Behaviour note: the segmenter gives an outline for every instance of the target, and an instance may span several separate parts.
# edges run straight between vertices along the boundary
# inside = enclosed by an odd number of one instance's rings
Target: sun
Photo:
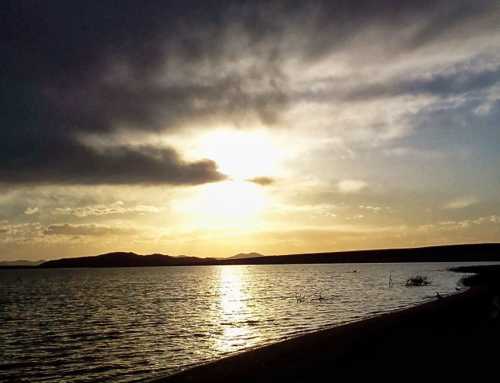
[[[221,129],[212,132],[202,137],[197,151],[199,156],[210,159],[216,162],[220,172],[227,175],[230,179],[241,181],[250,179],[254,177],[270,176],[278,172],[279,165],[281,154],[278,147],[270,136],[266,131],[243,131],[235,130]]]
[[[250,229],[258,226],[271,203],[272,195],[272,189],[251,181],[255,178],[276,178],[280,173],[280,166],[282,159],[279,147],[267,131],[260,130],[215,129],[192,141],[190,148],[191,158],[205,158],[214,161],[217,165],[219,171],[228,177],[225,181],[199,185],[175,203],[176,209],[188,219],[190,223],[198,228],[209,229],[236,227]]]

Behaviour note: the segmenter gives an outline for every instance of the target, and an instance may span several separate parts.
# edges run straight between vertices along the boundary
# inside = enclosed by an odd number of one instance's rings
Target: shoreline
[[[477,371],[476,367],[491,356],[488,351],[495,345],[487,340],[500,339],[500,328],[497,320],[491,321],[491,307],[494,297],[498,297],[499,287],[495,279],[500,280],[500,267],[478,266],[463,270],[459,268],[453,271],[473,272],[477,274],[467,278],[472,284],[464,291],[407,308],[399,309],[361,320],[338,325],[241,352],[188,368],[167,376],[157,376],[139,381],[146,383],[217,382],[229,381],[242,382],[272,382],[276,381],[299,382],[312,380],[321,381],[327,376],[369,378],[380,374],[380,379],[389,380],[396,373],[401,379],[406,370],[410,370],[424,358],[426,362],[426,371],[431,366],[439,375],[450,377],[457,372],[453,365],[463,359],[470,367],[469,371]],[[471,355],[455,353],[460,349],[478,349]],[[462,379],[464,371],[455,376]]]

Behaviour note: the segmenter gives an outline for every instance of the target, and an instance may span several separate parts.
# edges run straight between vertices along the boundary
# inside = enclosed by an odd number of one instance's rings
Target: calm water
[[[190,365],[217,358],[226,354],[261,345],[321,328],[412,305],[434,297],[436,292],[453,293],[462,275],[445,271],[452,264],[436,263],[432,264],[361,264],[176,267],[118,269],[0,270],[0,382],[91,382],[95,381],[130,382],[161,374],[168,374]],[[417,273],[427,275],[432,282],[431,286],[408,288],[404,286],[405,279]],[[388,287],[388,276],[392,274],[393,288]]]

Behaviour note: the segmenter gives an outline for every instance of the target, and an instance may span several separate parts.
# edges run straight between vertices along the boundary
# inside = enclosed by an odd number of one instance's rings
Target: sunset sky
[[[0,5],[1,86],[0,155],[0,260],[48,259],[116,251],[221,257],[249,251],[277,254],[455,243],[500,242],[500,3],[496,1],[391,1],[156,1],[6,1]]]

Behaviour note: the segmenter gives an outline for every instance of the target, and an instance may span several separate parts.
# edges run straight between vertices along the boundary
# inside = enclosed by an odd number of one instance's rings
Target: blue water
[[[11,382],[132,382],[160,374],[168,374],[198,363],[215,359],[227,354],[262,345],[326,327],[413,305],[434,298],[437,291],[442,295],[454,293],[462,275],[446,271],[455,264],[430,263],[426,264],[362,264],[160,267],[155,268],[0,270],[0,381]],[[409,288],[404,286],[406,279],[415,274],[425,274],[432,282],[430,286]],[[389,287],[389,275],[394,284]]]

